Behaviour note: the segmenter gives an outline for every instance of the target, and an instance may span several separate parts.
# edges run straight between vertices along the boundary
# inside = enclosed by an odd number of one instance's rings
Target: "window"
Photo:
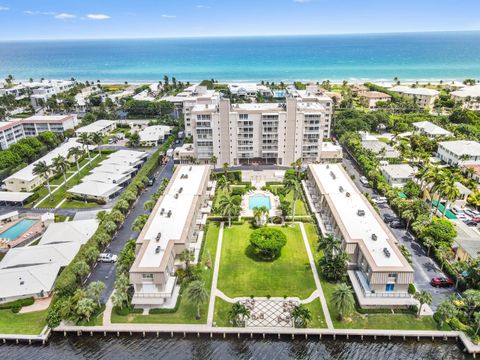
[[[153,274],[151,273],[143,273],[142,276],[143,279],[148,280],[153,280]]]

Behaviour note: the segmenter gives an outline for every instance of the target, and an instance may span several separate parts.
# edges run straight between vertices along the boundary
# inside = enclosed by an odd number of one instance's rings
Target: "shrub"
[[[416,293],[417,291],[415,285],[412,283],[411,282],[408,286],[408,293],[412,295]]]
[[[7,309],[11,309],[18,308],[19,311],[23,306],[27,306],[32,305],[34,302],[33,296],[28,298],[15,300],[15,301],[0,304],[0,310]]]
[[[285,234],[281,231],[277,229],[269,228],[261,228],[252,232],[250,236],[250,243],[253,248],[258,256],[265,260],[273,260],[279,257],[281,253],[281,249],[286,245],[287,239]]]

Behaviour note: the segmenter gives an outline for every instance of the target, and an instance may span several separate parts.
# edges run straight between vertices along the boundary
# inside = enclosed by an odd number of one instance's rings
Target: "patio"
[[[246,320],[245,327],[293,327],[293,320],[291,316],[291,312],[295,306],[299,305],[299,299],[269,298],[271,299],[247,299],[239,301],[239,302],[247,307],[250,311],[250,318]]]

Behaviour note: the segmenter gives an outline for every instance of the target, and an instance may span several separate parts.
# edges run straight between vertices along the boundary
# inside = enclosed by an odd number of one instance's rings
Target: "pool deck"
[[[6,249],[15,247],[25,242],[41,235],[45,230],[40,220],[41,219],[32,219],[38,221],[30,227],[24,232],[17,237],[16,239],[5,242],[0,242],[0,249]],[[24,217],[13,222],[5,224],[0,229],[2,233],[14,226],[21,221],[25,219]]]

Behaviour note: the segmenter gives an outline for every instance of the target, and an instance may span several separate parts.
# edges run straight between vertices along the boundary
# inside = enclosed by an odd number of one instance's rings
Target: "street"
[[[126,242],[130,239],[135,239],[138,234],[130,229],[135,219],[141,214],[146,213],[143,207],[143,205],[153,194],[158,188],[164,178],[172,178],[174,164],[172,159],[164,166],[159,166],[155,172],[155,176],[156,180],[153,186],[146,188],[144,192],[140,195],[136,203],[131,211],[126,217],[124,224],[119,230],[108,247],[105,251],[114,254],[118,255],[123,248]],[[115,264],[109,263],[103,263],[97,262],[86,282],[86,284],[96,281],[101,281],[105,283],[105,288],[101,296],[101,302],[105,304],[113,291],[115,278]]]
[[[426,251],[422,245],[415,239],[413,235],[409,233],[404,229],[396,229],[390,228],[397,240],[407,248],[412,255],[412,266],[414,270],[414,279],[417,290],[426,290],[432,294],[432,302],[431,307],[434,311],[440,302],[455,292],[455,288],[435,288],[430,285],[431,278],[445,276],[433,259],[428,256]],[[362,193],[368,193],[371,195],[378,195],[373,189],[363,186],[359,180],[362,175],[359,171],[356,165],[345,151],[343,163],[346,167],[347,174],[356,176],[353,181]],[[383,219],[384,214],[396,215],[387,204],[383,205],[379,205],[380,214]]]

